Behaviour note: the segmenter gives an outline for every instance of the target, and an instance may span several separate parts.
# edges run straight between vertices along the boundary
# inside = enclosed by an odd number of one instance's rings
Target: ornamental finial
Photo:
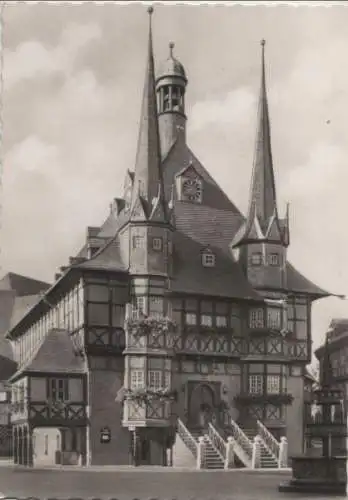
[[[174,42],[170,42],[169,45],[170,53],[170,57],[173,57],[173,50],[175,46]]]
[[[149,6],[148,10],[147,11],[150,16],[152,15],[154,10],[152,6]]]
[[[264,47],[266,43],[266,40],[264,39],[262,39],[260,43],[262,47]]]

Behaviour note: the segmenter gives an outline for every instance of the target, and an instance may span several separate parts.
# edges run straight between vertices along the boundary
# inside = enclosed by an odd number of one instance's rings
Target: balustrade
[[[172,350],[179,354],[203,354],[229,357],[254,356],[272,356],[276,358],[297,359],[301,359],[306,360],[308,356],[307,342],[305,341],[287,339],[279,337],[275,338],[253,338],[247,339],[240,337],[235,337],[221,333],[172,333],[169,335],[162,333],[151,331],[140,336],[133,332],[127,332],[127,348],[138,349],[146,348]]]
[[[180,419],[178,419],[177,422],[177,431],[179,436],[185,444],[190,450],[195,458],[197,459],[198,453],[198,445],[196,440],[189,431]]]
[[[270,452],[277,461],[279,461],[280,448],[280,444],[276,439],[270,432],[262,423],[261,421],[257,420],[257,428],[259,436],[260,436],[269,452]]]
[[[226,458],[226,443],[211,423],[209,423],[208,430],[208,436],[210,440],[215,448],[219,453],[221,457],[225,462]]]
[[[233,419],[231,417],[229,424],[230,424],[230,428],[232,435],[232,437],[243,450],[249,459],[252,459],[253,451],[253,446],[251,442],[244,432],[243,431]]]

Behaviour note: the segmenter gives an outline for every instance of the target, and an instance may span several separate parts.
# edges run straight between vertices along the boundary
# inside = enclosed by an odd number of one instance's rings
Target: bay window
[[[158,317],[162,317],[164,313],[164,302],[163,297],[157,296],[153,296],[149,298],[149,315],[151,316]]]
[[[212,327],[213,321],[212,316],[207,314],[202,314],[201,317],[201,325],[207,327]]]
[[[248,376],[247,381],[247,391],[251,394],[265,395],[265,396],[285,393],[287,392],[286,385],[286,365],[270,364],[259,364],[253,363],[246,367],[245,368],[245,372]]]
[[[250,328],[254,329],[263,328],[264,326],[264,310],[261,308],[254,308],[250,310],[249,315],[249,322]]]
[[[69,390],[68,379],[64,379],[50,378],[48,381],[48,391],[47,398],[52,401],[56,402],[57,401],[67,401],[69,398]]]
[[[277,330],[281,329],[281,325],[282,321],[281,322],[282,313],[282,309],[278,307],[279,308],[273,307],[269,307],[267,310],[267,324],[268,328],[275,330]]]
[[[262,394],[263,392],[263,376],[259,374],[252,374],[254,375],[249,375],[249,392],[252,394]]]

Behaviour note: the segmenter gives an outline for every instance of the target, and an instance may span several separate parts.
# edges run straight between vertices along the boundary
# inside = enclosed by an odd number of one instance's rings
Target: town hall
[[[99,227],[87,227],[85,245],[56,275],[53,285],[42,288],[36,299],[7,329],[6,338],[11,344],[16,370],[11,376],[11,419],[14,461],[19,464],[114,465],[177,465],[197,462],[199,443],[204,442],[204,467],[224,467],[224,443],[233,438],[235,465],[252,467],[254,437],[259,436],[261,451],[261,466],[279,467],[281,443],[287,440],[289,455],[303,452],[306,366],[310,363],[312,346],[311,311],[313,302],[330,295],[307,278],[289,262],[287,255],[291,233],[288,209],[284,215],[278,212],[274,171],[278,160],[272,156],[270,116],[267,97],[265,41],[261,42],[260,86],[258,107],[255,111],[256,131],[254,161],[250,168],[251,186],[247,214],[243,215],[214,180],[214,167],[203,166],[188,144],[186,102],[189,88],[188,71],[177,58],[174,45],[170,43],[167,59],[156,65],[152,38],[152,11],[150,7],[145,76],[143,89],[135,163],[127,167],[123,195],[113,200],[108,217]]]

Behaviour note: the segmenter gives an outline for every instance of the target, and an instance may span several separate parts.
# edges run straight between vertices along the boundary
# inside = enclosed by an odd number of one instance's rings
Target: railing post
[[[198,438],[197,455],[197,463],[196,465],[197,469],[203,469],[205,465],[205,447],[204,438],[205,437],[201,436]]]
[[[261,440],[259,436],[255,436],[253,442],[252,459],[251,468],[253,469],[260,468],[261,464],[261,446],[260,444]]]
[[[280,441],[279,457],[278,464],[278,468],[286,468],[288,463],[288,446],[287,437],[283,436]]]
[[[234,460],[233,437],[228,437],[227,439],[226,448],[226,452],[224,465],[224,469],[228,469],[233,468],[235,463]]]

